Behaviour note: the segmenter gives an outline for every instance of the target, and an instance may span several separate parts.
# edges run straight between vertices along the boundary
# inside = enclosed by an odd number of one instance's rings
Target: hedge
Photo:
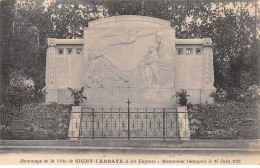
[[[37,104],[33,103],[29,104],[23,106],[22,110],[19,112],[9,112],[7,119],[9,121],[18,119],[22,121],[24,126],[23,130],[12,130],[10,121],[9,123],[9,129],[6,138],[11,139],[27,139],[36,140],[40,139],[44,140],[67,139],[67,137],[69,126],[70,119],[71,105],[59,104],[55,103],[45,104]]]
[[[192,139],[237,139],[260,138],[259,102],[249,106],[241,102],[233,101],[225,101],[218,104],[208,104],[188,105],[189,121]],[[8,133],[5,137],[9,139],[40,139],[53,140],[68,139],[67,135],[68,133],[70,119],[71,105],[53,103],[47,104],[37,104],[34,103],[25,105],[20,111],[8,111],[7,120],[10,121],[17,118],[23,121],[24,125],[23,131],[18,131],[10,130],[10,122],[9,125],[9,129]]]
[[[189,119],[191,134],[191,138],[194,139],[238,139],[259,138],[260,136],[259,129],[260,131],[259,108],[259,102],[255,104],[248,106],[242,102],[232,101],[228,101],[217,104],[203,104],[193,105],[189,104],[188,107]]]

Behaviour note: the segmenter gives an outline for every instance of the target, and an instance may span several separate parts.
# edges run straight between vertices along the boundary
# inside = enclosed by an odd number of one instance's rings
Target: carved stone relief
[[[172,73],[173,69],[172,63],[173,51],[172,49],[173,45],[169,43],[171,36],[169,38],[168,32],[161,31],[160,29],[140,30],[134,28],[130,29],[124,28],[126,29],[110,30],[105,30],[101,32],[96,30],[88,32],[90,36],[86,43],[87,50],[87,54],[84,55],[85,63],[85,83],[87,87],[92,88],[137,88],[161,88],[165,86],[169,79],[169,77]],[[129,58],[123,60],[125,63],[133,61],[130,59],[136,59],[140,60],[131,71],[124,70],[116,65],[106,54],[108,54],[107,50],[112,47],[119,45],[126,48],[127,52],[134,52],[129,49],[131,47],[139,48],[143,46],[136,46],[135,44],[139,39],[142,40],[147,37],[149,43],[145,49],[147,54],[140,55],[137,49],[136,53],[131,53]],[[113,51],[118,58],[123,57],[120,50],[116,52]],[[124,46],[130,46],[128,48]]]

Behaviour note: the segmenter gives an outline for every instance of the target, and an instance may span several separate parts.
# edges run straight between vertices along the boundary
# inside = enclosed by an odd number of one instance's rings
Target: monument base
[[[175,94],[175,90],[163,89],[137,89],[123,88],[121,89],[86,89],[86,93],[87,101],[85,101],[84,105],[91,107],[99,107],[118,108],[122,108],[126,107],[126,103],[128,100],[131,102],[131,106],[135,107],[136,108],[172,108],[176,106],[176,99],[171,97]]]
[[[216,91],[216,89],[214,88],[205,88],[201,89],[184,89],[187,90],[188,95],[191,95],[186,99],[188,99],[188,103],[195,104],[206,103],[206,102],[210,104],[213,104],[214,102],[214,98],[209,96],[211,93]]]
[[[128,88],[116,89],[91,89],[87,88],[89,89],[85,89],[85,95],[88,99],[84,103],[83,105],[93,108],[97,107],[108,108],[125,108],[126,104],[125,102],[129,99],[131,102],[131,106],[135,108],[171,108],[175,107],[178,103],[178,97],[172,97],[175,93],[175,89],[169,90],[171,89],[132,89]],[[214,98],[209,95],[217,90],[214,88],[206,88],[204,89],[185,89],[190,96],[188,98],[188,103],[197,104],[202,103],[206,103],[206,102],[210,104],[214,103]],[[48,94],[46,96],[46,103],[53,102],[73,104],[73,97],[71,97],[71,92],[66,89],[47,89]]]
[[[47,103],[54,102],[58,102],[59,98],[59,94],[58,89],[47,89],[46,91],[47,93],[45,98],[45,102]]]
[[[201,96],[201,103],[206,103],[206,102],[210,104],[214,103],[214,97],[210,97],[210,95],[212,92],[216,92],[216,88],[205,88],[207,89],[202,89]]]

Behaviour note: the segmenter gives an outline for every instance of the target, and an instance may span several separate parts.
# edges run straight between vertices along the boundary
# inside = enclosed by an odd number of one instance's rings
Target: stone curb
[[[249,149],[260,150],[260,140],[170,140],[164,140],[166,141],[158,140],[119,140],[103,139],[101,140],[73,140],[75,141],[69,140],[0,140],[0,148],[7,147],[11,147],[9,148],[16,147],[52,147],[63,148],[61,147],[68,148],[73,147],[73,148],[77,147],[82,148],[86,147],[90,148],[125,148],[130,147],[137,148],[161,148],[159,149],[166,148],[164,149],[171,148],[183,148],[181,149],[188,148],[203,148],[208,149],[206,148],[219,149],[223,148],[236,149]]]
[[[27,150],[116,150],[135,151],[224,151],[243,152],[258,152],[259,154],[260,150],[259,149],[255,149],[239,148],[162,148],[138,147],[99,147],[81,146],[0,146],[0,149],[4,150],[8,149]]]

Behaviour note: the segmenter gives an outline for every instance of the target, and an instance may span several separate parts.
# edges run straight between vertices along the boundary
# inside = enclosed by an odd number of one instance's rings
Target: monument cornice
[[[118,23],[123,22],[129,22],[134,21],[136,24],[136,22],[140,22],[140,24],[138,24],[138,27],[148,27],[152,26],[149,24],[149,25],[146,23],[151,23],[155,25],[159,25],[161,27],[171,27],[171,25],[169,21],[164,20],[157,18],[150,17],[148,16],[130,15],[123,15],[119,16],[115,16],[103,18],[89,22],[88,25],[89,28],[95,27],[96,28],[103,24],[106,24],[105,28],[106,27],[118,27]]]
[[[181,44],[187,44],[190,45],[188,44],[196,45],[194,44],[203,45],[204,41],[203,39],[176,39],[175,42],[176,45]]]
[[[73,45],[77,44],[82,45],[84,44],[84,39],[61,39],[49,38],[48,40],[48,44],[49,46],[56,45],[64,44],[65,46],[66,44],[70,45],[75,44]]]
[[[176,39],[175,44],[177,45],[181,45],[185,44],[190,45],[199,45],[208,46],[212,46],[212,42],[211,38],[205,38],[201,39]]]

